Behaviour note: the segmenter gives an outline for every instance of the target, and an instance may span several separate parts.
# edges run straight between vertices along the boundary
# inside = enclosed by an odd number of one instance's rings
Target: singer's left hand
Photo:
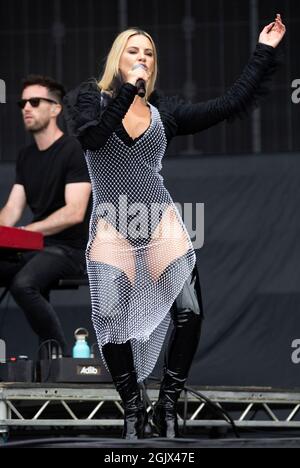
[[[275,22],[273,22],[266,26],[262,31],[259,37],[259,43],[260,43],[272,46],[272,47],[276,48],[283,38],[285,34],[286,30],[285,26],[282,22],[280,13],[279,15],[278,13],[276,16]]]

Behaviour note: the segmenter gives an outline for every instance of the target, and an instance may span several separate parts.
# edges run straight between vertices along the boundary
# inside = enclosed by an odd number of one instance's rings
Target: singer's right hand
[[[127,82],[130,83],[135,86],[137,81],[140,79],[144,80],[146,82],[148,81],[150,77],[150,73],[148,71],[147,67],[142,64],[137,64],[132,67],[132,69],[128,71],[127,78]]]

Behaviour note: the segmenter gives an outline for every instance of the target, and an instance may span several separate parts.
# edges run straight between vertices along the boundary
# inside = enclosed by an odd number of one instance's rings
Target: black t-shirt
[[[41,221],[46,218],[54,212],[65,206],[65,185],[71,183],[90,182],[88,171],[81,146],[76,138],[63,135],[51,145],[48,149],[40,151],[35,143],[21,150],[18,157],[16,169],[16,184],[20,184],[24,186],[27,202],[33,213],[33,222]],[[88,212],[83,223],[75,225],[59,233],[45,237],[45,245],[62,244],[77,248],[85,248],[87,243],[88,225]]]

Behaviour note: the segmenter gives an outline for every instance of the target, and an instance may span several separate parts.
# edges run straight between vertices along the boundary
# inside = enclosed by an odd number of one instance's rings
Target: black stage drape
[[[197,385],[225,385],[270,386],[288,388],[300,386],[300,363],[296,363],[300,355],[296,350],[300,343],[300,294],[300,154],[278,154],[263,156],[206,157],[200,156],[166,158],[163,171],[165,182],[175,201],[182,203],[205,203],[205,235],[204,246],[196,252],[202,287],[205,316],[201,341],[190,375],[189,383]],[[21,312],[10,303],[7,311],[2,304],[0,312],[1,322],[0,336],[7,340],[9,355],[24,354],[35,356],[36,342],[24,320]],[[90,342],[93,341],[88,292],[77,291],[60,293],[52,296],[53,303],[60,301],[57,308],[64,326],[71,347],[74,329],[82,325],[90,327]],[[0,196],[1,204],[9,190],[5,183],[12,182],[14,166],[1,164],[1,172],[6,175],[2,180]]]
[[[300,192],[300,155],[283,155],[229,157],[219,158],[214,157],[169,161],[166,173],[167,184],[175,198],[181,202],[193,201],[205,203],[205,240],[203,248],[197,251],[197,261],[202,284],[205,318],[201,343],[191,374],[190,383],[205,385],[232,385],[292,387],[300,386],[300,366],[297,362],[297,339],[300,339]]]

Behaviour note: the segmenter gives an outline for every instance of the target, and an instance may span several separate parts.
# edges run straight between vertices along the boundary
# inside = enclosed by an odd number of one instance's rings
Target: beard
[[[24,121],[25,129],[31,133],[34,134],[42,132],[49,126],[50,120],[51,119],[48,119],[44,121],[37,121],[33,119],[32,119],[28,122]]]

